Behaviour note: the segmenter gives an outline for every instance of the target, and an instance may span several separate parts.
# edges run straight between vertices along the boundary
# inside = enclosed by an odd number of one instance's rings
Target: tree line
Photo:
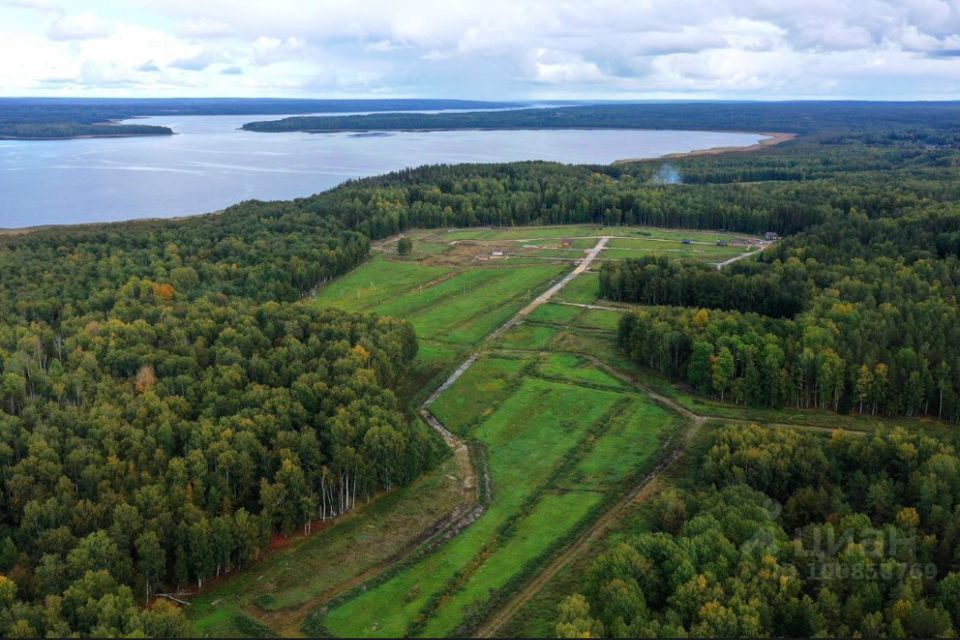
[[[651,257],[603,263],[599,272],[599,292],[601,297],[615,301],[654,305],[715,308],[758,313],[772,317],[793,317],[807,306],[813,287],[804,270],[795,268],[792,263],[757,272],[741,271],[734,274],[722,273],[712,265],[696,263],[686,264],[665,256]]]
[[[960,255],[957,243],[960,213],[956,207],[921,207],[902,211],[899,217],[870,219],[856,211],[793,236],[766,251],[757,264],[738,264],[721,272],[698,265],[649,259],[604,266],[600,274],[600,293],[613,299],[650,305],[678,305],[684,309],[651,307],[623,317],[618,340],[637,362],[688,383],[704,393],[743,404],[770,407],[817,407],[837,411],[908,416],[925,415],[960,423]]]
[[[319,309],[307,305],[251,304],[206,296],[184,305],[167,286],[137,279],[122,286],[111,318],[88,321],[64,339],[24,327],[0,334],[5,351],[0,386],[0,479],[4,486],[1,570],[8,572],[23,600],[43,603],[74,590],[105,605],[105,598],[126,598],[132,588],[141,606],[159,589],[201,587],[206,580],[245,565],[257,557],[275,532],[309,531],[312,522],[336,517],[372,494],[415,479],[440,453],[425,427],[411,420],[391,391],[416,353],[416,340],[408,323]],[[85,618],[66,608],[60,610],[70,629],[86,634],[120,635],[137,631],[136,619]],[[26,621],[38,635],[50,630],[37,607],[15,606],[13,622]],[[111,587],[81,592],[102,571]]]
[[[364,115],[314,116],[296,116],[277,120],[252,122],[242,125],[245,130],[265,132],[300,131],[439,130],[470,129],[569,129],[573,128],[642,129],[683,129],[792,132],[825,135],[842,139],[852,131],[874,143],[893,140],[926,141],[949,139],[955,141],[960,115],[955,103],[875,103],[831,101],[827,102],[804,101],[770,103],[610,104],[503,110],[436,113],[376,113]]]
[[[301,99],[233,99],[225,98],[201,99],[69,98],[0,98],[0,137],[35,139],[87,136],[150,135],[171,135],[174,131],[164,126],[129,124],[111,124],[116,121],[146,116],[195,115],[256,115],[327,112],[332,113],[356,111],[400,111],[411,110],[504,108],[518,105],[513,103],[426,99],[325,100]]]
[[[368,238],[288,204],[245,203],[223,214],[180,221],[154,221],[45,230],[0,238],[0,485],[0,635],[188,635],[179,609],[153,601],[158,591],[199,589],[208,580],[251,563],[278,532],[309,531],[314,521],[336,517],[372,495],[416,478],[442,455],[442,446],[391,392],[418,351],[416,338],[407,322],[321,309],[299,301],[322,283],[350,269],[367,255]]]
[[[953,444],[928,435],[898,431],[861,437],[838,435],[830,437],[787,430],[771,430],[755,427],[719,427],[709,438],[689,477],[658,495],[639,521],[593,562],[577,590],[558,605],[556,630],[559,637],[853,637],[950,637],[960,628],[960,566],[957,555],[960,521],[960,459]]]
[[[173,130],[166,126],[110,124],[87,124],[71,122],[18,122],[14,123],[0,123],[0,138],[23,139],[50,139],[80,137],[106,137],[156,135],[173,135]]]

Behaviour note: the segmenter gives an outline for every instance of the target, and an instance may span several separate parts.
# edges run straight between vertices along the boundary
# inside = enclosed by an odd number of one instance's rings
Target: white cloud
[[[408,48],[408,46],[388,39],[382,39],[364,46],[364,51],[372,53],[387,53]]]
[[[43,12],[62,12],[60,4],[51,0],[0,0],[0,7],[10,7],[26,9],[31,9]]]
[[[552,84],[567,84],[598,83],[608,80],[606,76],[595,63],[584,60],[578,56],[561,51],[541,49],[535,52],[533,79],[537,82]]]
[[[196,38],[219,38],[228,37],[235,34],[235,30],[231,25],[225,22],[204,17],[184,20],[179,23],[176,30],[179,35]]]
[[[71,79],[95,93],[98,78],[111,90],[134,79],[155,92],[220,94],[327,95],[331,92],[497,98],[516,97],[753,97],[828,96],[851,97],[944,97],[957,90],[960,44],[960,0],[403,0],[367,0],[363,2],[279,0],[75,0],[65,14],[53,0],[0,0],[0,93],[30,93],[44,78]]]
[[[260,36],[254,42],[252,46],[255,60],[257,64],[266,65],[286,60],[296,56],[304,49],[305,43],[302,39],[295,36],[289,36],[283,39],[264,36]]]
[[[100,38],[104,38],[110,35],[114,30],[113,24],[92,13],[82,13],[71,15],[64,15],[51,24],[47,32],[48,37],[53,40],[82,40]]]

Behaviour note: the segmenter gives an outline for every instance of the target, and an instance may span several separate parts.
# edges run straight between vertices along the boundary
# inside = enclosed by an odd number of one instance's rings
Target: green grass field
[[[459,380],[457,392],[446,393],[440,396],[431,407],[432,412],[445,426],[462,435],[467,435],[467,430],[474,422],[491,414],[498,404],[512,393],[511,383],[516,383],[519,375],[526,364],[533,362],[532,357],[520,358],[506,358],[491,356],[485,356],[477,361]],[[459,389],[470,389],[469,393],[460,392]]]
[[[675,417],[599,366],[594,358],[623,370],[632,366],[613,344],[621,312],[551,303],[540,306],[524,321],[489,343],[483,339],[570,269],[573,256],[579,258],[601,235],[626,236],[608,251],[643,255],[644,247],[669,247],[688,258],[713,245],[679,245],[680,235],[712,244],[717,233],[631,228],[584,226],[408,232],[414,243],[413,256],[398,258],[389,239],[377,247],[374,256],[355,270],[321,288],[313,304],[409,319],[421,345],[416,361],[397,392],[414,407],[470,353],[481,348],[486,353],[431,405],[431,412],[452,431],[483,446],[492,480],[492,498],[485,513],[463,532],[427,553],[413,556],[327,609],[326,600],[358,575],[380,576],[385,560],[409,548],[413,540],[463,499],[462,485],[452,458],[413,484],[382,497],[321,532],[272,553],[237,576],[208,588],[188,610],[195,634],[237,636],[269,631],[281,635],[325,632],[345,636],[442,636],[464,631],[480,620],[500,597],[511,592],[592,521],[604,507],[624,494],[656,458],[665,437],[679,426]],[[579,304],[599,304],[597,272],[588,272],[572,280],[554,299]],[[504,246],[509,258],[478,260],[497,246]],[[569,248],[560,248],[560,239],[573,239]]]
[[[610,249],[619,249],[627,251],[658,253],[670,249],[700,251],[708,251],[715,255],[723,255],[732,256],[747,252],[747,247],[734,245],[722,246],[717,246],[716,242],[721,236],[709,237],[694,234],[691,238],[684,235],[683,239],[671,238],[612,238],[607,245]],[[689,240],[691,244],[687,245],[682,243],[682,240]]]
[[[611,330],[620,314],[549,303],[499,339],[495,347],[527,350],[529,356],[483,357],[434,403],[431,410],[449,428],[486,446],[494,488],[494,502],[480,519],[451,542],[365,592],[343,602],[318,619],[326,630],[336,635],[441,635],[453,633],[497,591],[536,566],[566,536],[587,521],[592,510],[658,450],[658,440],[673,424],[672,417],[579,355],[552,351],[561,330],[555,326],[580,325]],[[425,346],[417,361],[433,369],[464,352],[457,348],[475,345],[570,266],[547,263],[519,266],[507,262],[430,267],[414,262],[397,262],[378,256],[347,277],[321,290],[317,303],[394,315],[410,320]],[[596,274],[587,274],[570,286],[574,298],[596,301]],[[503,240],[498,233],[480,233],[493,240]],[[397,283],[379,281],[396,273]],[[578,245],[593,246],[592,240],[579,240]],[[569,229],[553,229],[558,238]]]
[[[535,309],[533,313],[528,316],[528,321],[564,325],[573,322],[583,311],[582,307],[571,306],[554,303],[547,303]]]
[[[554,300],[559,301],[570,302],[578,304],[597,304],[599,297],[599,274],[595,271],[588,271],[572,281],[558,293]]]
[[[524,241],[522,240],[592,238],[602,236],[637,238],[658,238],[668,240],[688,239],[712,243],[720,239],[730,239],[736,237],[749,237],[742,234],[727,233],[711,230],[672,229],[653,227],[611,227],[595,225],[556,225],[558,226],[461,229],[450,231],[438,231],[432,232],[448,241],[459,240],[505,240]]]
[[[372,312],[408,319],[417,333],[420,349],[414,365],[401,384],[400,393],[405,398],[421,398],[438,376],[459,360],[491,331],[506,321],[570,267],[565,264],[544,262],[528,265],[500,263],[493,265],[430,265],[376,255],[352,272],[320,289],[314,304],[352,311]]]
[[[321,289],[315,304],[336,307],[351,311],[368,311],[407,319],[412,323],[420,339],[464,346],[474,344],[509,318],[552,281],[564,273],[569,267],[551,263],[517,267],[505,265],[494,267],[456,268],[427,266],[413,262],[393,262],[381,256],[377,256],[343,278]]]
[[[601,389],[523,375],[514,389],[509,382],[521,372],[523,362],[490,357],[478,363],[477,376],[469,371],[436,402],[436,414],[459,425],[475,425],[469,434],[487,447],[495,495],[489,510],[466,531],[439,550],[382,583],[333,609],[321,621],[335,635],[395,636],[410,633],[429,636],[453,634],[471,612],[482,608],[491,593],[539,562],[551,547],[579,525],[608,489],[625,479],[657,450],[657,440],[673,423],[670,415],[630,391],[612,388],[618,383],[598,371],[588,372],[580,358],[548,358],[547,365],[562,377],[606,382],[612,389]],[[585,480],[577,487],[570,482],[579,476]],[[503,399],[504,388],[513,391]],[[604,444],[608,431],[612,442]]]
[[[664,256],[672,258],[714,263],[738,256],[745,252],[728,248],[705,245],[677,245],[662,243],[652,243],[651,249],[633,249],[605,248],[600,257],[603,260],[615,260],[636,259],[646,256]]]
[[[405,234],[413,240],[413,254],[398,261],[425,260],[437,264],[478,264],[492,256],[494,250],[503,251],[508,257],[485,263],[533,264],[551,259],[570,261],[580,259],[603,236],[610,236],[610,241],[600,256],[600,260],[634,258],[646,255],[659,255],[713,263],[743,254],[746,247],[734,243],[735,239],[755,239],[744,236],[708,230],[699,231],[635,227],[606,227],[590,225],[568,225],[548,227],[491,228],[452,230],[412,230]],[[387,254],[395,254],[395,242],[387,241],[380,248]],[[728,241],[728,246],[715,246],[720,239]],[[689,240],[690,244],[683,244],[682,240]],[[356,290],[358,283],[350,283]]]
[[[590,328],[606,330],[614,333],[618,328],[620,319],[624,312],[601,309],[585,309],[572,323],[572,325]]]
[[[540,376],[565,380],[590,386],[606,387],[616,389],[627,389],[624,383],[594,365],[584,356],[566,353],[552,353],[540,359],[535,370]]]
[[[548,348],[560,330],[554,327],[524,322],[503,335],[492,345],[498,348],[521,350],[531,350],[540,351]]]
[[[349,311],[366,311],[399,296],[408,294],[414,289],[422,285],[427,286],[432,282],[451,274],[453,270],[447,267],[434,266],[413,262],[398,263],[375,255],[370,260],[351,272],[322,288],[316,298],[318,304],[340,308]]]

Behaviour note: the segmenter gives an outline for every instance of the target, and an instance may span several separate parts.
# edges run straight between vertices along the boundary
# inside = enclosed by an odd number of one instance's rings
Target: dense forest
[[[756,261],[718,272],[656,260],[604,270],[605,293],[654,305],[624,321],[620,343],[641,361],[725,399],[770,406],[818,406],[839,410],[958,417],[958,210],[960,190],[954,114],[941,105],[876,107],[873,121],[857,105],[848,131],[836,120],[817,133],[749,154],[692,157],[675,161],[684,184],[662,185],[654,180],[660,162],[593,167],[530,163],[425,167],[348,183],[322,194],[286,202],[244,202],[217,215],[0,234],[0,380],[0,635],[179,633],[182,623],[175,609],[162,604],[140,609],[157,591],[195,588],[210,578],[250,562],[274,535],[347,510],[354,502],[419,475],[441,455],[439,443],[391,391],[416,353],[416,340],[407,323],[311,308],[302,302],[319,286],[365,260],[372,240],[415,227],[572,223],[637,224],[749,232],[776,231],[787,236]]]
[[[487,129],[573,129],[580,128],[722,130],[747,131],[780,131],[806,134],[832,132],[883,132],[898,131],[898,135],[923,141],[927,136],[936,137],[945,133],[955,142],[959,139],[957,129],[960,119],[955,103],[912,103],[820,102],[805,101],[771,103],[747,102],[607,104],[460,113],[386,113],[324,117],[296,116],[277,120],[246,123],[244,129],[261,132],[300,131],[328,132],[339,131]]]
[[[604,263],[601,267],[599,277],[599,292],[602,297],[610,300],[656,306],[658,305],[728,309],[746,312],[754,312],[773,317],[793,317],[807,306],[814,285],[805,276],[801,269],[781,268],[759,272],[735,264],[724,273],[708,263],[685,263],[663,256]]]
[[[0,98],[0,138],[29,139],[49,139],[92,136],[101,137],[139,135],[171,135],[174,131],[164,126],[113,124],[114,121],[146,116],[183,115],[258,115],[304,113],[326,113],[455,109],[485,109],[518,106],[513,103],[454,100],[393,99],[354,100],[180,98],[170,99],[73,98]]]
[[[726,427],[715,430],[684,486],[662,492],[650,505],[648,522],[639,531],[627,532],[591,565],[579,593],[567,597],[559,607],[557,632],[560,637],[952,637],[960,626],[960,507],[960,459],[954,446],[932,436],[901,431],[860,437],[840,434],[830,437],[789,430]]]
[[[922,414],[960,423],[960,207],[945,203],[920,203],[902,208],[894,216],[871,218],[858,208],[789,238],[768,249],[757,262],[735,264],[724,271],[660,259],[631,260],[603,265],[600,274],[600,294],[607,298],[652,306],[622,318],[619,343],[638,362],[720,398],[755,406],[821,407],[835,410],[912,416]]]
[[[183,632],[178,610],[165,606],[139,611],[157,590],[200,588],[204,581],[252,562],[276,532],[289,532],[348,511],[357,501],[415,478],[440,456],[440,446],[391,391],[417,352],[416,338],[407,323],[320,309],[296,302],[321,282],[351,268],[366,255],[368,239],[288,206],[256,204],[221,216],[200,217],[183,222],[148,222],[39,231],[0,239],[0,481],[4,488],[0,519],[0,632],[4,635],[169,635]]]
[[[72,122],[0,122],[0,138],[21,139],[50,139],[84,137],[111,137],[153,135],[173,135],[173,130],[164,126],[109,124],[88,124]]]

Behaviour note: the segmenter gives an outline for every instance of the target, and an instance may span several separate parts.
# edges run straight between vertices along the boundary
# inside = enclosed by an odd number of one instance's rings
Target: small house
[[[716,246],[721,247],[728,247],[728,243],[726,239],[721,239],[716,241]]]
[[[572,248],[573,243],[571,239],[562,239],[561,242],[561,248],[567,249]]]
[[[775,232],[769,231],[764,234],[764,240],[769,241],[773,241],[779,239],[779,235]]]
[[[500,257],[504,257],[504,251],[501,249],[494,249],[491,253],[491,257],[497,258]]]

